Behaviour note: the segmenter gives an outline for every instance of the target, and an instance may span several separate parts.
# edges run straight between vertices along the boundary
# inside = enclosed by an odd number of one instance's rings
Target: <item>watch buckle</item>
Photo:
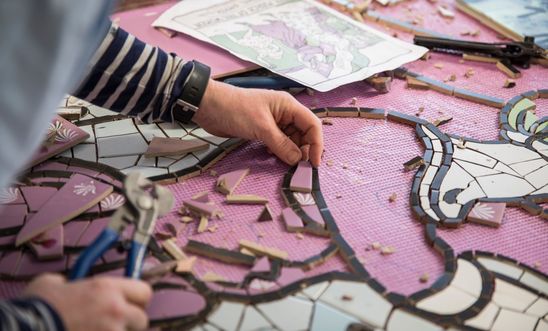
[[[190,111],[195,112],[198,110],[198,107],[182,100],[181,99],[177,99],[176,102],[176,104],[180,106],[184,112]]]

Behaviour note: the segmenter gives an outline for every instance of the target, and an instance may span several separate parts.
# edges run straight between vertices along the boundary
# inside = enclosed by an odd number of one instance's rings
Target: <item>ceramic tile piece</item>
[[[463,189],[468,187],[469,183],[475,179],[469,174],[460,166],[458,162],[454,161],[451,165],[449,169],[440,186],[440,195],[442,198],[444,193],[450,190],[459,188]]]
[[[353,323],[359,323],[359,320],[351,316],[345,314],[340,311],[335,309],[320,302],[317,302],[315,305],[313,317],[311,322],[310,331],[333,330],[346,330],[349,325]]]
[[[314,205],[316,204],[313,196],[311,195],[313,194],[307,193],[296,192],[292,194],[294,195],[294,196],[297,201],[301,206]]]
[[[458,88],[454,88],[454,96],[463,99],[494,107],[501,108],[505,105],[505,101],[502,99],[478,93],[469,90]]]
[[[101,201],[99,205],[100,205],[102,211],[116,210],[117,209],[124,205],[125,201],[125,197],[121,194],[115,193],[111,193],[111,194],[102,200]]]
[[[535,159],[537,160],[533,160],[512,164],[510,167],[516,172],[520,175],[525,175],[530,173],[546,165],[547,161],[543,159]]]
[[[497,315],[499,311],[499,307],[494,304],[490,302],[479,314],[472,318],[465,321],[464,323],[465,325],[473,327],[484,330],[489,330],[493,324]]]
[[[27,216],[27,205],[5,205],[0,207],[0,220],[2,220],[0,223],[0,229],[7,229],[23,225],[23,223],[25,220],[25,216]]]
[[[453,286],[479,299],[482,289],[482,277],[478,269],[470,262],[466,260],[462,259],[457,259],[457,269],[453,279],[451,282],[451,286]]]
[[[226,301],[222,301],[218,308],[212,313],[207,318],[208,322],[220,328],[228,330],[236,330],[240,322],[241,317],[245,307],[243,304]]]
[[[266,320],[265,317],[252,306],[247,306],[244,311],[244,314],[240,326],[238,330],[241,331],[249,331],[256,330],[271,329],[272,327],[269,321]]]
[[[175,138],[180,138],[186,136],[187,134],[186,130],[185,130],[177,123],[169,123],[165,122],[163,123],[158,123],[158,125],[165,133],[168,137]]]
[[[233,192],[243,179],[249,172],[249,169],[242,169],[238,170],[223,174],[219,176],[216,182],[216,190],[224,194],[232,194]]]
[[[548,294],[548,283],[545,278],[542,278],[530,272],[527,271],[526,270],[522,276],[521,275],[520,282],[532,288],[537,290],[545,295]]]
[[[28,207],[31,212],[35,212],[39,210],[45,202],[51,198],[51,196],[58,192],[58,189],[51,187],[29,186],[25,186],[20,188],[21,191],[25,198]]]
[[[175,162],[173,159],[160,158],[152,157],[146,157],[143,155],[139,156],[135,156],[139,158],[139,159],[136,164],[136,166],[145,167],[157,167],[155,166],[162,167],[166,167]],[[156,160],[159,159],[163,159],[167,160],[167,164],[161,164],[163,163]]]
[[[493,258],[480,256],[476,260],[481,264],[487,269],[514,279],[519,279],[523,273],[523,270],[520,268],[507,262],[505,262]]]
[[[198,164],[199,160],[193,155],[188,155],[170,165],[168,169],[170,173],[174,173],[194,166]]]
[[[515,171],[511,168],[505,164],[499,161],[493,169],[507,174],[516,176],[520,177],[520,175]]]
[[[202,139],[210,143],[215,145],[219,145],[228,140],[230,138],[227,138],[215,136],[209,133],[202,128],[197,128],[191,132],[191,135]]]
[[[442,200],[438,201],[438,205],[441,210],[445,215],[446,216],[450,218],[457,218],[461,209],[461,205],[457,204],[450,204]]]
[[[481,202],[477,202],[467,216],[468,221],[476,223],[490,226],[499,227],[502,223],[502,221],[506,207],[506,203]]]
[[[500,171],[481,165],[476,164],[461,160],[455,160],[454,162],[458,164],[464,169],[471,175],[475,177],[479,177],[480,176],[496,174],[500,173]]]
[[[268,204],[266,204],[260,214],[256,221],[261,222],[270,221],[274,220],[274,215]]]
[[[195,213],[199,215],[215,216],[219,211],[218,207],[214,205],[193,200],[186,200],[182,202],[184,206],[185,207],[190,211]]]
[[[103,157],[98,159],[98,162],[112,167],[116,169],[124,169],[135,166],[139,157],[139,155],[127,155],[129,156],[107,157]]]
[[[20,193],[19,189],[14,187],[9,187],[7,188],[0,188],[0,205],[5,204],[22,204],[26,202],[24,200]]]
[[[317,205],[309,205],[307,206],[302,206],[303,211],[313,220],[317,223],[323,226],[325,226],[325,224],[322,216]]]
[[[58,224],[61,224],[75,217],[84,211],[96,204],[112,192],[113,187],[83,175],[79,174],[74,174],[66,184],[50,199],[41,208],[33,217],[31,217],[20,231],[17,238],[16,245],[18,246],[39,234]]]
[[[38,260],[46,260],[57,259],[63,257],[64,249],[64,229],[63,225],[60,224],[52,228],[39,235],[39,242],[37,242],[37,238],[33,239],[30,243],[30,247]]]
[[[256,272],[260,273],[265,272],[270,272],[271,269],[269,260],[267,257],[263,257],[259,259],[257,259],[257,260],[253,267],[252,266],[251,272]]]
[[[72,150],[73,156],[75,158],[81,159],[86,161],[95,162],[97,161],[96,149],[96,145],[94,144],[81,144],[74,146]]]
[[[544,186],[548,183],[548,164],[545,165],[545,166],[541,168],[536,170],[525,176],[525,179],[534,186],[538,189]]]
[[[477,181],[488,198],[518,197],[527,195],[536,189],[524,179],[506,174],[496,174],[498,175],[493,175],[478,177]]]
[[[536,318],[525,314],[505,309],[501,309],[493,325],[492,330],[497,331],[514,331],[518,330],[523,331],[533,331],[537,322]]]
[[[544,320],[540,319],[542,320],[539,320],[538,324],[535,329],[535,331],[548,331],[548,322]]]
[[[306,161],[300,161],[290,182],[290,188],[292,191],[296,191],[300,192],[309,193],[312,191],[312,167],[310,163]]]
[[[538,153],[535,152],[526,148],[523,148],[519,146],[507,143],[493,144],[470,142],[466,142],[466,148],[478,151],[482,153],[500,161],[508,165],[529,160],[538,159],[539,157]]]
[[[47,147],[40,148],[34,155],[32,159],[28,164],[27,168],[38,164],[48,159],[53,156],[61,153],[87,139],[89,135],[74,124],[58,116],[50,122],[49,132],[55,131],[56,133],[54,143]]]
[[[454,145],[453,159],[462,160],[492,168],[496,165],[497,161],[493,158],[481,153],[471,149],[466,148],[462,149],[455,146]]]
[[[148,146],[147,142],[143,139],[142,135],[138,133],[116,136],[101,138],[97,139],[98,157],[114,157],[132,155],[138,155],[143,154],[147,150]]]
[[[64,223],[64,245],[70,247],[75,246],[89,224],[91,222],[76,221],[72,222]]]
[[[140,166],[146,166],[148,167],[155,166],[163,168],[167,168],[168,167],[177,161],[172,158],[165,157],[151,158],[146,158],[142,156],[138,164]],[[154,165],[153,165],[155,160],[157,160],[156,164]]]
[[[540,317],[544,317],[548,312],[548,300],[545,298],[540,297],[529,307],[527,308],[526,313],[536,316]]]
[[[158,176],[165,175],[168,173],[168,169],[150,167],[146,167],[134,166],[135,167],[131,167],[124,169],[121,170],[122,173],[127,175],[128,173],[137,171],[142,173],[145,177],[153,177]]]
[[[495,290],[492,299],[494,303],[501,307],[515,310],[519,311],[523,311],[533,303],[537,298],[537,296],[530,292],[526,290],[500,279],[496,277],[495,282]]]
[[[168,138],[154,137],[150,143],[145,153],[145,157],[151,157],[184,155],[189,153],[198,151],[208,149],[209,144],[199,139],[191,139],[185,140],[174,138]]]
[[[373,290],[368,284],[349,281],[334,280],[321,296],[319,300],[336,308],[342,311],[357,317],[361,320],[376,327],[382,327],[385,323],[388,316],[393,306],[382,296]],[[348,301],[341,298],[346,294],[354,298]]]
[[[0,274],[9,275],[13,275],[16,271],[19,264],[20,258],[21,260],[22,252],[19,250],[15,251],[10,251],[5,253],[0,260]]]
[[[102,219],[97,219],[90,223],[78,240],[75,246],[80,247],[86,247],[94,241],[99,234],[107,225],[111,218],[100,218]]]
[[[276,280],[277,283],[282,287],[304,278],[305,278],[305,275],[303,271],[299,268],[283,267],[280,273],[280,275]]]
[[[429,129],[426,126],[422,125],[421,124],[421,128],[426,135],[433,141],[435,140],[439,140],[439,138]]]
[[[444,315],[453,314],[463,311],[472,306],[478,299],[463,291],[452,286],[448,286],[440,291],[426,298],[419,301],[416,305],[416,307],[430,312]]]
[[[302,293],[312,300],[316,300],[322,295],[325,290],[329,286],[329,282],[321,282],[303,289],[301,292]]]
[[[154,124],[144,124],[138,125],[138,128],[141,133],[144,137],[146,141],[150,143],[154,137],[158,137],[165,138],[166,136],[164,132],[160,129],[156,123],[152,123]]]
[[[296,231],[301,229],[305,226],[304,225],[300,217],[295,213],[291,207],[288,207],[282,210],[282,217],[284,221],[287,231]]]
[[[441,142],[438,140],[432,140],[433,151],[434,150],[436,152],[443,152],[443,148]]]
[[[132,118],[125,119],[97,124],[95,126],[95,134],[97,138],[99,138],[136,133],[138,132]]]
[[[432,156],[431,164],[440,166],[442,162],[442,152],[436,152],[434,153],[433,154],[433,158]]]
[[[48,272],[61,272],[65,270],[67,257],[66,256],[62,258],[48,261],[39,261],[29,252],[22,254],[16,275],[20,277],[29,277]]]
[[[444,329],[436,325],[426,320],[427,319],[420,318],[400,309],[396,309],[391,315],[386,328],[387,331],[405,331],[410,330],[433,331],[440,331]]]
[[[93,105],[91,105],[87,107],[92,115],[96,117],[112,116],[119,115],[119,113],[100,107]]]
[[[464,205],[465,204],[470,201],[477,199],[486,197],[486,195],[483,191],[479,184],[475,181],[472,181],[466,189],[457,195],[457,203]]]
[[[187,291],[180,289],[162,289],[154,291],[152,298],[146,309],[147,315],[151,321],[174,318],[179,318],[183,316],[190,316],[195,315],[201,311],[206,307],[206,301],[202,296],[194,292]]]
[[[289,296],[280,300],[256,305],[257,309],[263,313],[275,326],[282,330],[300,330],[307,329],[311,318],[313,304],[309,301],[304,300],[293,296]]]
[[[421,181],[421,185],[422,184],[428,185],[431,184],[439,168],[434,166],[429,166],[426,171]]]
[[[93,129],[91,125],[86,125],[84,126],[80,126],[78,127],[89,135],[89,136],[85,141],[84,139],[83,143],[94,144],[95,142],[95,135]]]
[[[508,131],[506,131],[506,134],[511,140],[516,141],[524,144],[527,139],[529,137],[525,135],[520,132]]]

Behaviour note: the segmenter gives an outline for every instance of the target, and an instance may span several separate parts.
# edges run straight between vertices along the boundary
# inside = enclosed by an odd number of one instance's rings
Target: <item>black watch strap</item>
[[[197,111],[206,90],[209,80],[211,71],[210,67],[197,61],[193,61],[193,67],[188,77],[185,82],[180,96],[173,105],[173,116],[175,120],[185,123],[189,123]]]

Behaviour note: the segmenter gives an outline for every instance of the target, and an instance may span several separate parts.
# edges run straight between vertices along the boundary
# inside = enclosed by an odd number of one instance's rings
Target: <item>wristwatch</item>
[[[199,108],[202,99],[206,90],[210,76],[211,71],[210,67],[197,61],[192,61],[193,66],[187,78],[183,84],[183,88],[179,97],[172,106],[173,107],[172,112],[174,119],[183,123],[189,123]]]

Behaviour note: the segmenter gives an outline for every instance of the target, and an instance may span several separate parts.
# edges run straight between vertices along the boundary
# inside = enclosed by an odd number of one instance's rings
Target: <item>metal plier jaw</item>
[[[138,172],[132,172],[126,178],[124,184],[124,192],[127,202],[115,212],[107,226],[94,241],[91,245],[84,250],[76,262],[70,274],[70,279],[74,280],[85,277],[95,262],[99,258],[119,240],[120,236],[129,225],[134,224],[133,236],[126,263],[125,276],[132,278],[139,278],[146,249],[155,226],[157,218],[166,214],[170,211],[173,205],[173,196],[167,188],[154,184]]]

